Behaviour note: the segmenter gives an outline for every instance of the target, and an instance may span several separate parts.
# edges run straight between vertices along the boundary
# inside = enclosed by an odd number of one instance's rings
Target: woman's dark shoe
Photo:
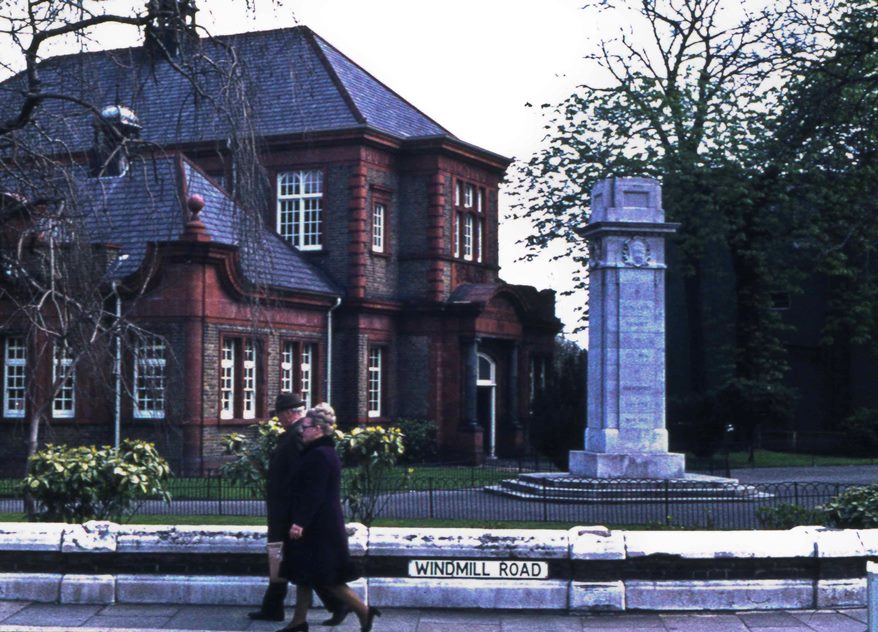
[[[267,612],[263,610],[259,610],[257,611],[249,612],[247,616],[251,619],[254,620],[283,621],[285,618],[285,614],[283,610],[276,612]]]
[[[382,613],[379,609],[369,605],[367,615],[366,622],[361,625],[361,632],[371,632],[373,623],[375,617],[380,617]]]
[[[351,611],[351,609],[343,605],[340,609],[333,612],[331,617],[323,621],[320,625],[329,626],[335,626],[340,625]]]
[[[308,632],[308,622],[303,622],[295,625],[291,623],[287,626],[276,631],[278,632]]]

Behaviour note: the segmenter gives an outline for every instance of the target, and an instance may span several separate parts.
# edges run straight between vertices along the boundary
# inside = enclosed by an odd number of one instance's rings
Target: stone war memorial
[[[572,451],[570,455],[570,474],[575,477],[625,479],[685,479],[684,455],[668,452],[668,435],[665,424],[665,238],[676,230],[676,225],[665,222],[659,182],[643,178],[611,178],[600,182],[593,188],[591,221],[581,232],[589,244],[589,333],[587,426],[584,451]]]

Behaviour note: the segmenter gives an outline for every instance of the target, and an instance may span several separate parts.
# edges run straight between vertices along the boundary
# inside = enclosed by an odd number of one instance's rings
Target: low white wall
[[[554,530],[506,530],[370,528],[349,524],[351,554],[363,561],[367,576],[353,584],[375,606],[404,607],[538,609],[561,610],[707,610],[854,607],[866,605],[866,561],[878,557],[878,530],[833,530],[817,527],[800,527],[787,531],[611,531],[599,526]],[[266,581],[262,574],[266,529],[208,526],[186,527],[119,525],[105,521],[78,525],[38,523],[0,523],[0,555],[5,562],[0,575],[0,599],[71,603],[178,603],[255,605],[260,602]],[[174,571],[188,561],[204,571],[184,573]],[[439,576],[418,576],[428,571]]]

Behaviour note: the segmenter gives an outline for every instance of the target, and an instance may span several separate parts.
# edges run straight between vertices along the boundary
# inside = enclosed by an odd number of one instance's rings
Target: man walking
[[[270,457],[266,489],[266,499],[268,534],[267,542],[280,542],[288,537],[287,519],[291,494],[289,487],[292,474],[297,466],[303,447],[298,426],[305,413],[305,402],[298,395],[283,391],[276,397],[274,413],[284,429],[277,446]],[[287,593],[288,581],[282,577],[268,583],[260,610],[248,613],[249,618],[259,620],[283,621],[285,617],[284,602]],[[317,593],[324,605],[333,615],[322,624],[332,626],[340,624],[348,614],[349,610],[324,591],[318,589]]]

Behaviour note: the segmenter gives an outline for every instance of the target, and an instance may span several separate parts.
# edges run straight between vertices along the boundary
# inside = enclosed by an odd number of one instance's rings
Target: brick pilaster
[[[446,254],[448,247],[445,238],[445,206],[446,202],[445,185],[445,177],[441,174],[436,174],[432,176],[429,188],[428,229],[428,241],[430,253],[432,258],[428,271],[428,296],[430,300],[441,301],[444,297],[444,273],[445,263],[442,257]]]
[[[363,298],[365,294],[366,280],[367,226],[367,170],[365,165],[359,163],[353,170],[349,183],[350,194],[349,241],[348,245],[350,278],[349,293],[351,298]]]

